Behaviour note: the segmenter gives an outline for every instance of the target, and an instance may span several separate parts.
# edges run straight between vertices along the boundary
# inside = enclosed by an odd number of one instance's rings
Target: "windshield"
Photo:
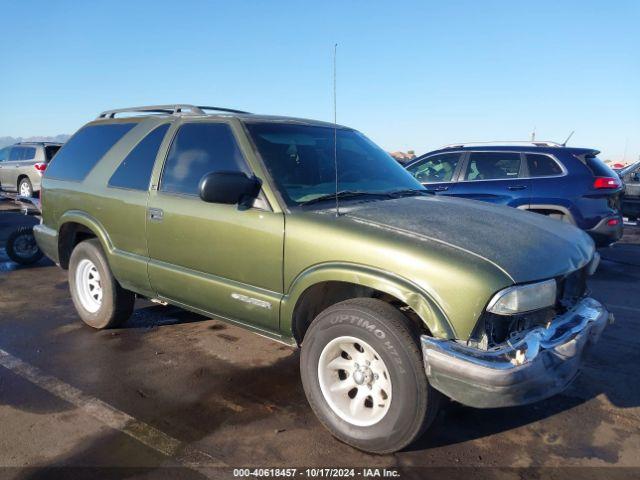
[[[360,133],[350,129],[303,125],[268,122],[264,123],[247,123],[247,127],[261,156],[288,205],[295,206],[308,203],[336,192],[334,160],[334,131],[336,135],[336,148],[338,168],[338,191],[354,193],[387,193],[410,190],[423,190],[422,185],[417,181],[389,155]]]

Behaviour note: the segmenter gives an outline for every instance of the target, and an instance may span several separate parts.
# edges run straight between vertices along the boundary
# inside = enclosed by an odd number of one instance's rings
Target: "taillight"
[[[594,189],[615,189],[620,187],[620,182],[618,179],[611,177],[596,177],[593,186]]]
[[[619,224],[619,219],[610,219],[607,221],[607,225],[610,226],[615,226]]]
[[[45,163],[36,163],[34,166],[38,172],[43,172],[46,170],[47,166],[47,164]]]

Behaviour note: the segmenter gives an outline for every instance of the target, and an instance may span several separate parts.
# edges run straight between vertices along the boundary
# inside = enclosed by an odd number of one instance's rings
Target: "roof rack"
[[[132,107],[108,110],[99,114],[98,119],[115,118],[116,114],[131,112],[157,114],[180,115],[207,115],[206,111],[214,111],[227,113],[244,114],[249,114],[249,112],[233,109],[210,106],[198,106],[186,104],[175,104],[171,105],[159,105]]]
[[[550,141],[491,141],[489,142],[468,142],[452,144],[445,145],[440,149],[455,148],[459,148],[469,146],[498,146],[502,145],[525,146],[539,146],[560,147],[564,147],[564,145],[556,142]]]

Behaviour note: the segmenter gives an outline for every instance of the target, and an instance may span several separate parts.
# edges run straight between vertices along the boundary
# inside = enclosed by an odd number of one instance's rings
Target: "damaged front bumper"
[[[607,323],[613,321],[613,317],[602,304],[591,298],[584,298],[575,307],[553,320],[548,328],[538,327],[531,330],[518,339],[509,341],[499,347],[486,351],[464,345],[451,340],[442,340],[422,335],[421,340],[427,378],[434,388],[460,403],[479,408],[490,408],[528,404],[550,397],[564,390],[576,376],[585,350],[598,340]]]

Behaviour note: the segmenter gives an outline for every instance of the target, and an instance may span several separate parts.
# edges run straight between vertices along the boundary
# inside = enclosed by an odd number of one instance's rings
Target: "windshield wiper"
[[[426,195],[430,195],[434,192],[424,189],[405,189],[401,190],[386,192],[386,194],[393,198],[406,197],[404,196]]]
[[[341,199],[361,197],[367,196],[384,197],[390,197],[389,193],[381,192],[371,192],[359,191],[343,190],[336,193],[328,193],[301,203],[298,205],[304,206],[309,205],[336,198]]]

